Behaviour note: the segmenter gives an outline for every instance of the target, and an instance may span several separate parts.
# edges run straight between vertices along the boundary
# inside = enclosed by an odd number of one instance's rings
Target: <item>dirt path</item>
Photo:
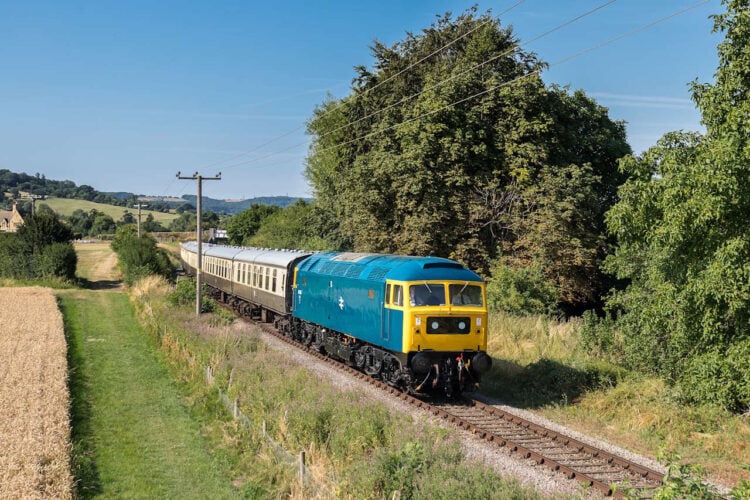
[[[117,267],[117,258],[108,241],[100,243],[76,243],[75,247],[78,257],[77,276],[87,282],[90,289],[97,290],[118,290],[122,289],[121,275]]]

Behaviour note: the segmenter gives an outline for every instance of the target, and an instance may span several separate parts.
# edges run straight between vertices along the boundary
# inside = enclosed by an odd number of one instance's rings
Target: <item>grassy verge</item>
[[[190,307],[170,307],[167,297],[171,290],[163,280],[148,278],[132,289],[133,301],[144,323],[158,341],[189,396],[193,411],[205,418],[205,428],[214,445],[226,458],[231,468],[234,484],[249,496],[309,496],[312,492],[299,488],[294,470],[279,462],[262,436],[261,422],[265,421],[270,435],[285,449],[294,453],[305,449],[313,477],[335,496],[355,498],[388,498],[398,489],[404,498],[445,498],[457,495],[468,498],[535,498],[534,492],[523,489],[515,481],[501,478],[483,466],[465,461],[460,445],[452,433],[388,410],[370,401],[359,392],[345,391],[317,378],[310,371],[260,342],[257,331],[222,312],[195,318]],[[248,428],[229,418],[217,398],[217,385],[239,401],[239,409],[252,422]],[[209,387],[203,378],[207,364],[214,369],[215,384]]]
[[[684,461],[704,465],[711,478],[732,487],[743,479],[750,479],[750,415],[734,415],[714,407],[692,407],[677,402],[661,380],[629,372],[592,356],[580,343],[580,324],[577,320],[565,322],[552,321],[539,317],[516,317],[495,313],[490,318],[490,333],[488,350],[495,360],[493,371],[483,384],[482,392],[522,407],[534,409],[548,418],[646,455],[655,456],[663,449],[677,453]]]
[[[62,291],[58,293],[64,318],[69,358],[73,432],[73,467],[80,496],[155,498],[230,498],[237,495],[224,472],[223,463],[211,454],[201,433],[200,425],[190,414],[162,359],[156,354],[154,344],[135,319],[127,295],[120,293],[101,293],[85,291]]]

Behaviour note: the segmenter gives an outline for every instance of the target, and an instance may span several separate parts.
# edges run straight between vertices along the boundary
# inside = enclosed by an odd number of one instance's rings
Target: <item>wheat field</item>
[[[73,482],[70,467],[70,435],[66,348],[62,317],[51,289],[37,287],[22,288],[0,288],[0,498],[71,498]]]

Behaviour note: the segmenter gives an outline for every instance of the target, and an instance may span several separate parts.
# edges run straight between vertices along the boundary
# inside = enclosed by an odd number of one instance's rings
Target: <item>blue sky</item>
[[[369,46],[374,38],[389,44],[403,38],[405,31],[419,31],[446,10],[458,13],[476,3],[480,9],[501,12],[516,0],[468,1],[421,0],[245,2],[128,1],[50,2],[0,0],[0,167],[88,184],[102,190],[175,195],[194,192],[194,183],[173,181],[175,171],[213,173],[221,167],[210,166],[302,125],[327,91],[338,97],[346,93],[355,65],[370,64]],[[719,0],[713,0],[681,16],[545,72],[545,81],[582,89],[609,108],[612,118],[627,121],[628,139],[636,152],[651,146],[664,132],[677,129],[700,130],[699,116],[689,99],[687,83],[695,79],[710,81],[715,70],[717,35],[711,33],[710,14],[722,11]],[[696,2],[687,0],[619,0],[590,17],[526,47],[550,63]],[[223,180],[205,185],[206,196],[237,199],[263,195],[310,195],[302,172],[305,146],[254,163],[223,169]],[[503,23],[512,25],[522,42],[604,2],[587,0],[527,0],[503,17]],[[302,129],[246,158],[265,155],[306,140]]]

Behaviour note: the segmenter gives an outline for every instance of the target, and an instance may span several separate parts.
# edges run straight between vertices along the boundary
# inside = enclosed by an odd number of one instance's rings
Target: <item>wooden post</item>
[[[234,399],[233,410],[233,416],[236,420],[238,418],[239,414],[238,403],[238,399],[236,398]]]
[[[299,461],[299,474],[300,482],[304,484],[305,480],[306,467],[305,464],[305,452],[303,449],[301,452],[300,450]]]
[[[263,420],[262,423],[262,432],[264,437],[268,436],[267,435],[267,425],[265,420]]]

